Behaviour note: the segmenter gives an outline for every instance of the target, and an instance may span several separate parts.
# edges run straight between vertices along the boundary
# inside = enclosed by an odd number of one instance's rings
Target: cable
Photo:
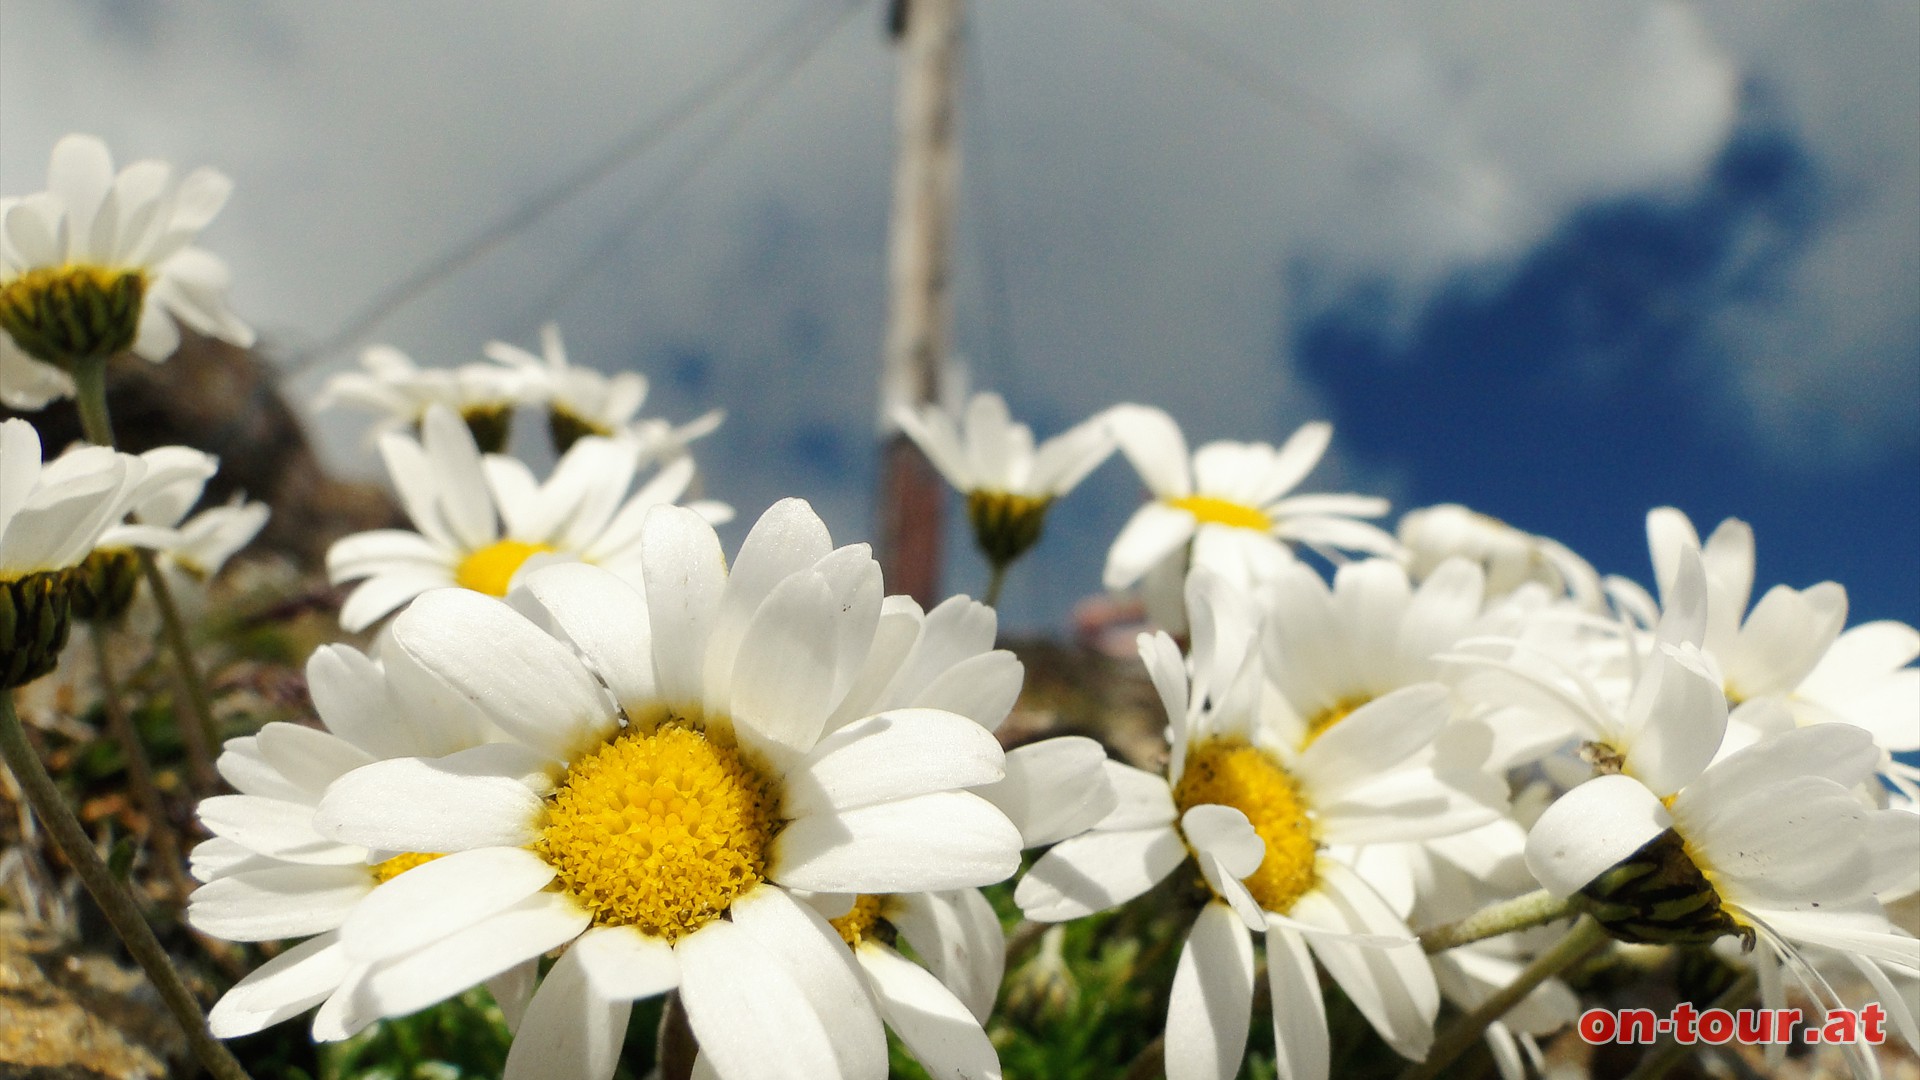
[[[624,164],[662,142],[761,66],[818,9],[804,2],[792,14],[742,55],[742,60],[674,101],[664,112],[636,128],[598,158],[464,242],[447,251],[411,275],[387,287],[342,326],[317,345],[294,356],[287,365],[288,375],[296,375],[330,359],[376,326],[450,276],[486,255],[523,229],[547,215],[619,169]]]
[[[1422,157],[1381,138],[1329,100],[1256,59],[1204,33],[1129,0],[1098,0],[1102,5],[1176,51],[1248,91],[1287,108],[1324,133],[1376,157],[1403,180],[1498,236],[1507,231],[1460,195],[1461,188],[1472,186],[1469,178],[1439,162]]]
[[[867,6],[866,0],[845,4],[838,14],[821,22],[817,32],[776,65],[721,124],[721,128],[698,146],[667,182],[622,215],[626,223],[593,248],[532,307],[533,316],[526,321],[530,326],[549,321],[585,277],[604,264],[667,205],[670,199],[709,165],[715,156],[758,114],[760,108],[775,91],[787,86],[854,13]]]

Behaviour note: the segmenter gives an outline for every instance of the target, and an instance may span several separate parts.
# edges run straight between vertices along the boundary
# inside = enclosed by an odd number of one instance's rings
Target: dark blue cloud
[[[1753,106],[1701,183],[1681,195],[1624,197],[1587,206],[1497,281],[1467,274],[1435,294],[1410,323],[1388,319],[1385,283],[1355,285],[1296,324],[1291,348],[1332,405],[1344,453],[1406,476],[1405,506],[1453,500],[1571,544],[1606,571],[1648,579],[1642,520],[1647,509],[1667,503],[1685,510],[1704,531],[1728,515],[1752,522],[1759,544],[1759,586],[1838,580],[1849,588],[1855,620],[1920,615],[1920,574],[1914,573],[1910,547],[1920,532],[1920,459],[1902,450],[1870,460],[1806,460],[1786,468],[1763,432],[1725,406],[1719,321],[1730,304],[1763,305],[1836,203],[1815,163],[1763,107]],[[1807,412],[1814,424],[1846,425],[1848,416],[1815,402]],[[1920,342],[1890,342],[1890,348],[1920,351]]]

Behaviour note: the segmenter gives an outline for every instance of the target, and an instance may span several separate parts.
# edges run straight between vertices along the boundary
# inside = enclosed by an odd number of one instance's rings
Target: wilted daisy
[[[1843,634],[1847,611],[1847,592],[1837,583],[1823,582],[1802,590],[1776,584],[1748,611],[1754,579],[1755,547],[1752,529],[1739,519],[1726,519],[1703,544],[1689,519],[1679,510],[1661,507],[1648,514],[1647,529],[1663,605],[1669,602],[1670,582],[1684,553],[1698,553],[1706,575],[1708,614],[1702,648],[1713,660],[1731,710],[1728,752],[1792,723],[1844,722],[1870,731],[1884,752],[1882,770],[1893,783],[1912,786],[1920,771],[1892,759],[1891,753],[1920,750],[1920,670],[1910,666],[1920,653],[1920,634],[1904,624],[1889,621],[1856,627]]]
[[[1356,518],[1384,515],[1389,504],[1381,498],[1346,494],[1286,495],[1317,465],[1331,438],[1331,425],[1318,422],[1303,426],[1278,449],[1266,443],[1212,442],[1190,455],[1184,437],[1170,416],[1156,408],[1124,404],[1108,411],[1108,421],[1120,448],[1134,466],[1154,499],[1134,513],[1110,549],[1103,577],[1106,588],[1121,590],[1152,574],[1163,587],[1148,589],[1146,598],[1157,621],[1178,629],[1178,585],[1187,567],[1205,567],[1243,590],[1268,579],[1295,559],[1288,544],[1299,543],[1315,549],[1395,554],[1398,546],[1390,535]]]
[[[522,375],[492,365],[475,363],[452,368],[420,368],[409,356],[390,346],[379,345],[363,350],[359,361],[364,371],[339,373],[330,378],[315,400],[317,409],[349,404],[376,415],[375,436],[397,430],[415,430],[423,427],[428,409],[437,405],[452,410],[466,423],[476,443],[488,454],[503,451],[508,439],[513,411],[537,392]]]
[[[521,567],[536,557],[576,559],[601,565],[637,580],[641,525],[648,508],[679,499],[693,479],[690,459],[667,466],[629,496],[628,491],[639,468],[642,450],[632,439],[584,439],[563,456],[543,484],[518,459],[481,454],[468,430],[448,409],[434,405],[426,413],[419,442],[402,433],[388,433],[379,443],[390,475],[416,531],[385,529],[350,535],[332,545],[327,558],[329,577],[336,584],[362,580],[341,609],[341,624],[349,630],[361,630],[428,589],[451,585],[503,597]],[[727,521],[733,512],[723,504],[702,501],[693,507],[711,522]]]
[[[1537,879],[1556,896],[1578,895],[1614,936],[1631,941],[1704,943],[1732,935],[1747,947],[1763,942],[1761,987],[1769,1005],[1781,1005],[1776,959],[1794,973],[1821,1010],[1843,1004],[1800,956],[1802,946],[1825,947],[1853,957],[1876,985],[1889,986],[1888,974],[1911,980],[1920,969],[1920,942],[1890,924],[1875,895],[1893,882],[1911,880],[1920,859],[1920,817],[1898,810],[1868,810],[1853,791],[1872,776],[1879,755],[1867,732],[1846,725],[1822,725],[1776,734],[1703,769],[1698,765],[1674,777],[1676,790],[1665,795],[1628,775],[1602,775],[1575,788],[1548,808],[1529,834],[1525,859]],[[1914,1019],[1899,994],[1881,994],[1898,1028],[1914,1031]]]
[[[995,568],[1005,568],[1040,539],[1046,512],[1053,500],[1068,493],[1113,453],[1114,440],[1103,417],[1096,416],[1036,446],[1029,426],[1012,422],[1005,401],[995,393],[975,394],[960,415],[933,404],[920,409],[896,408],[891,416],[950,484],[968,498],[968,513],[979,548]]]
[[[173,185],[170,166],[155,160],[141,160],[116,173],[107,146],[92,136],[68,135],[55,144],[49,169],[47,190],[21,198],[0,199],[0,329],[0,401],[13,408],[38,409],[54,398],[72,395],[71,365],[130,351],[157,363],[174,353],[179,340],[175,319],[196,331],[245,347],[255,336],[227,307],[228,269],[221,260],[191,243],[226,202],[232,186],[224,175],[202,167]]]
[[[1315,957],[1394,1050],[1417,1060],[1426,1054],[1439,1001],[1432,970],[1401,916],[1349,862],[1359,845],[1416,840],[1472,828],[1492,819],[1495,812],[1404,766],[1424,752],[1449,720],[1446,688],[1432,682],[1406,687],[1369,701],[1302,747],[1269,718],[1260,659],[1261,623],[1253,607],[1220,578],[1198,571],[1188,586],[1194,629],[1193,656],[1184,664],[1170,636],[1141,636],[1141,652],[1171,723],[1171,756],[1166,777],[1116,766],[1117,809],[1087,833],[1054,845],[1021,881],[1015,899],[1030,918],[1057,922],[1125,903],[1193,859],[1209,896],[1183,950],[1172,991],[1166,1035],[1168,1075],[1176,1080],[1236,1076],[1247,1040],[1255,969],[1251,932],[1264,932],[1277,1047],[1283,1076],[1326,1077],[1329,1046]]]
[[[507,1064],[507,1077],[612,1075],[632,1000],[676,989],[707,1065],[723,1078],[770,1075],[880,1077],[887,1071],[882,1026],[840,935],[792,890],[850,895],[956,890],[1004,879],[1018,864],[1019,832],[992,804],[962,789],[1002,779],[1004,754],[976,720],[933,707],[841,716],[863,673],[873,668],[883,604],[880,572],[863,545],[836,549],[807,505],[790,499],[763,515],[729,570],[712,528],[690,509],[656,506],[643,528],[642,592],[594,566],[558,565],[528,575],[524,596],[561,639],[507,605],[470,591],[440,590],[418,598],[394,623],[393,641],[519,741],[513,752],[375,763],[335,781],[319,809],[323,834],[383,850],[443,855],[367,897],[340,931],[347,954],[371,961],[408,952],[411,960],[373,973],[361,990],[383,1012],[422,1006],[563,945],[566,949],[528,1005]]]
[[[314,812],[328,784],[351,770],[387,757],[454,754],[502,738],[470,704],[397,654],[378,662],[345,645],[318,648],[306,666],[308,687],[324,731],[289,723],[269,723],[255,735],[230,740],[216,765],[238,794],[207,798],[199,805],[200,822],[214,835],[192,851],[191,871],[204,885],[191,895],[186,918],[198,930],[226,940],[253,941],[312,938],[279,954],[228,990],[208,1016],[214,1035],[227,1039],[252,1033],[321,1004],[312,1028],[317,1039],[341,1039],[379,1016],[363,1008],[355,989],[374,969],[345,955],[338,930],[374,889],[427,861],[418,855],[385,853],[330,840],[314,830]],[[516,1004],[504,993],[503,1008]]]
[[[122,516],[146,471],[141,460],[103,447],[82,447],[43,464],[39,435],[26,420],[0,421],[0,657],[0,692],[24,684],[52,670],[68,635],[72,576],[68,571],[83,560],[107,527]]]

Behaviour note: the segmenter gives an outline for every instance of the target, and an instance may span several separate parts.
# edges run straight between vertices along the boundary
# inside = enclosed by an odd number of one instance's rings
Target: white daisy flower
[[[884,1020],[934,1076],[998,1077],[999,1065],[983,1029],[1002,981],[1006,939],[989,902],[974,888],[938,892],[864,895],[819,898],[815,904],[849,945]],[[993,609],[964,597],[951,598],[925,614],[909,596],[887,597],[867,667],[828,723],[904,709],[937,708],[966,716],[990,731],[998,728],[1018,697],[1023,668],[1010,652],[994,649],[998,620]],[[1112,811],[1117,802],[1107,778],[1105,750],[1091,738],[1068,736],[1040,740],[1007,752],[1004,779],[971,789],[1003,811],[1020,831],[1024,848],[1046,845],[1083,831]],[[922,969],[892,948],[903,937],[926,966]]]
[[[883,1028],[839,934],[795,893],[894,894],[962,889],[1003,879],[1018,866],[1019,833],[998,809],[962,789],[1002,779],[1004,754],[975,719],[932,707],[844,717],[840,710],[875,659],[883,602],[879,570],[863,545],[837,549],[805,503],[788,499],[763,515],[729,571],[712,528],[686,508],[655,507],[643,528],[643,592],[594,567],[564,564],[528,575],[524,598],[565,637],[559,640],[512,608],[470,591],[442,590],[420,597],[394,623],[394,642],[520,741],[513,753],[376,763],[336,780],[319,808],[320,830],[340,842],[445,855],[371,894],[340,931],[348,955],[373,961],[407,951],[413,959],[369,977],[364,1000],[387,1014],[416,1008],[563,946],[566,950],[529,1003],[505,1075],[610,1077],[632,1000],[676,989],[708,1066],[721,1078],[885,1075]]]
[[[105,531],[93,553],[110,552],[119,548],[145,548],[160,556],[162,562],[203,580],[219,575],[231,557],[252,542],[267,525],[267,503],[250,502],[237,494],[224,505],[216,505],[188,518],[188,513],[200,500],[219,465],[218,457],[183,446],[165,446],[142,455],[151,478],[170,473],[176,478],[156,486],[151,479],[126,522]]]
[[[147,470],[142,460],[104,447],[82,447],[43,464],[39,434],[25,420],[0,421],[0,657],[0,691],[21,685],[51,671],[68,635],[72,575],[66,572],[81,562],[108,526],[124,515]]]
[[[231,988],[209,1013],[210,1030],[220,1039],[248,1035],[320,1004],[313,1026],[316,1038],[338,1038],[366,1021],[354,989],[372,974],[375,965],[356,963],[340,945],[340,928],[376,887],[430,860],[416,853],[377,852],[324,838],[313,827],[314,812],[328,784],[355,768],[383,759],[417,755],[443,755],[477,747],[502,737],[468,702],[391,650],[384,663],[337,644],[316,649],[306,668],[309,689],[324,731],[289,723],[269,723],[256,735],[229,740],[216,766],[238,794],[206,798],[199,806],[200,821],[214,836],[193,849],[189,868],[204,885],[191,895],[186,918],[198,930],[230,941],[257,941],[313,937],[271,959]],[[503,1008],[513,1008],[512,996],[503,994]]]
[[[994,566],[1004,568],[1039,540],[1051,501],[1068,493],[1110,456],[1116,445],[1103,415],[1094,417],[1036,446],[1029,426],[1012,422],[1005,401],[995,393],[974,394],[960,415],[934,404],[915,409],[896,407],[891,417],[918,446],[945,479],[968,499],[968,512],[978,546]]]
[[[724,418],[722,410],[714,410],[689,423],[677,427],[661,419],[635,420],[649,390],[648,379],[636,372],[621,372],[609,375],[595,369],[570,365],[557,324],[549,323],[541,327],[542,357],[500,340],[488,343],[483,349],[487,357],[513,373],[528,388],[527,401],[546,405],[550,440],[556,453],[565,453],[578,439],[588,436],[611,437],[627,433],[638,437],[649,453],[647,460],[667,463],[685,454],[687,444],[716,430]]]
[[[545,483],[537,482],[526,466],[514,458],[481,454],[469,431],[449,410],[434,405],[424,417],[420,441],[400,433],[387,433],[379,445],[414,530],[376,530],[347,536],[331,546],[327,561],[330,579],[336,584],[362,580],[341,610],[342,626],[349,630],[362,630],[428,589],[453,585],[503,597],[521,567],[537,557],[575,559],[601,565],[637,581],[642,519],[652,506],[677,500],[692,481],[693,464],[684,460],[664,468],[629,497],[627,492],[639,468],[642,450],[634,440],[584,439],[561,458]],[[733,512],[722,503],[699,502],[692,506],[711,522],[725,522]]]
[[[116,173],[107,146],[94,136],[68,135],[55,144],[49,169],[47,190],[21,198],[0,199],[0,329],[0,401],[13,408],[35,409],[74,392],[72,380],[61,368],[81,360],[104,359],[127,349],[155,363],[168,358],[179,344],[175,319],[196,331],[244,347],[252,344],[255,334],[227,308],[228,269],[221,260],[191,243],[225,203],[232,185],[224,175],[202,167],[173,186],[168,164],[144,159]]]
[[[1550,805],[1529,834],[1525,859],[1538,881],[1556,896],[1579,895],[1613,935],[1629,941],[1704,942],[1733,934],[1750,948],[1756,939],[1768,946],[1760,961],[1762,992],[1768,1006],[1782,1005],[1776,959],[1790,967],[1822,1010],[1842,1003],[1799,954],[1802,946],[1825,947],[1852,957],[1874,985],[1891,989],[1888,974],[1912,979],[1920,970],[1920,942],[1891,925],[1875,896],[1888,885],[1910,879],[1920,858],[1920,819],[1901,810],[1868,810],[1852,790],[1871,778],[1879,754],[1867,733],[1847,725],[1821,725],[1777,734],[1704,768],[1704,762],[1676,776],[1676,790],[1666,794],[1627,775],[1599,775]],[[1898,1029],[1915,1031],[1914,1018],[1897,992],[1880,994]]]
[[[1487,706],[1520,709],[1537,730],[1536,745],[1549,748],[1576,739],[1582,760],[1599,772],[1629,774],[1663,795],[1671,794],[1720,752],[1727,733],[1727,705],[1712,658],[1699,648],[1708,620],[1706,576],[1698,552],[1682,552],[1674,566],[1667,605],[1652,638],[1642,646],[1622,630],[1622,658],[1629,664],[1625,680],[1599,679],[1551,654],[1520,648],[1509,658],[1455,652],[1446,659],[1480,669],[1469,693]]]
[[[1802,591],[1776,584],[1748,611],[1754,579],[1755,547],[1751,527],[1735,518],[1722,522],[1703,545],[1687,515],[1673,508],[1658,508],[1648,515],[1647,530],[1663,604],[1681,552],[1698,552],[1705,568],[1709,600],[1704,647],[1722,676],[1722,690],[1733,708],[1728,752],[1792,723],[1844,722],[1867,729],[1884,752],[1882,770],[1892,782],[1912,787],[1920,771],[1893,760],[1890,754],[1920,749],[1920,669],[1911,666],[1920,652],[1920,634],[1904,624],[1889,621],[1857,627],[1843,634],[1847,610],[1847,592],[1835,582],[1822,582]]]
[[[518,405],[536,399],[539,390],[523,376],[492,365],[476,363],[452,368],[422,368],[399,349],[379,344],[363,351],[359,360],[364,371],[339,373],[330,378],[315,400],[316,409],[348,404],[375,414],[377,419],[371,434],[377,437],[391,431],[414,431],[423,427],[428,410],[437,405],[452,410],[467,424],[476,442],[488,453],[499,453],[506,447],[513,412]]]
[[[1402,515],[1397,530],[1409,576],[1420,582],[1450,559],[1462,556],[1478,564],[1485,575],[1488,596],[1503,597],[1530,582],[1543,586],[1555,595],[1566,595],[1582,610],[1599,611],[1605,607],[1601,579],[1590,563],[1558,542],[1525,532],[1505,522],[1456,504],[1443,504],[1408,511]]]
[[[1211,895],[1185,944],[1173,987],[1166,1034],[1168,1075],[1175,1080],[1234,1077],[1244,1052],[1253,994],[1254,962],[1250,931],[1264,931],[1278,1056],[1283,1076],[1326,1077],[1329,1047],[1315,957],[1394,1050],[1417,1060],[1427,1053],[1439,1000],[1431,967],[1397,910],[1350,864],[1352,850],[1362,845],[1414,840],[1475,827],[1493,818],[1491,810],[1437,813],[1428,795],[1444,790],[1437,781],[1405,786],[1419,777],[1401,765],[1423,753],[1449,720],[1446,690],[1434,683],[1405,687],[1367,703],[1302,747],[1268,719],[1257,613],[1230,585],[1208,573],[1197,573],[1188,587],[1195,629],[1192,659],[1184,664],[1170,636],[1142,635],[1141,651],[1171,722],[1171,756],[1166,777],[1113,765],[1119,807],[1086,834],[1060,842],[1039,859],[1016,889],[1016,900],[1030,918],[1057,922],[1109,908],[1139,895],[1193,858]],[[1464,795],[1452,795],[1441,806],[1470,803]]]
[[[1264,443],[1214,442],[1189,455],[1186,440],[1170,416],[1157,408],[1121,404],[1106,414],[1115,438],[1153,496],[1125,525],[1109,552],[1102,581],[1108,589],[1123,589],[1149,577],[1146,599],[1156,621],[1178,630],[1180,582],[1188,566],[1207,568],[1241,589],[1250,589],[1295,560],[1288,544],[1299,543],[1321,551],[1345,550],[1393,556],[1398,550],[1393,538],[1375,526],[1353,519],[1383,515],[1389,507],[1385,499],[1349,494],[1287,495],[1319,462],[1331,438],[1331,425],[1318,422],[1303,426],[1278,449]]]

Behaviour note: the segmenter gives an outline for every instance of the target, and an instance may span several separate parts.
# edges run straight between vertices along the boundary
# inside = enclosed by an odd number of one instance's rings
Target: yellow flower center
[[[766,852],[778,830],[777,797],[772,785],[733,748],[709,738],[705,732],[671,722],[646,733],[632,728],[574,763],[548,806],[547,823],[533,849],[555,867],[559,884],[590,911],[596,926],[633,926],[648,935],[673,940],[722,916],[734,901],[764,880]]]
[[[443,857],[440,853],[404,853],[375,864],[369,868],[376,885],[384,883],[424,864]]]
[[[1342,699],[1331,707],[1315,715],[1308,720],[1306,737],[1302,745],[1309,745],[1328,730],[1373,699],[1369,696],[1360,695]]]
[[[1166,500],[1168,505],[1192,513],[1200,524],[1212,523],[1266,532],[1272,528],[1272,523],[1265,513],[1258,508],[1210,496],[1196,495]]]
[[[1214,803],[1242,811],[1266,846],[1265,857],[1245,884],[1264,910],[1284,914],[1316,883],[1315,864],[1318,846],[1310,813],[1295,779],[1262,751],[1243,742],[1216,740],[1189,749],[1182,777],[1174,791],[1175,802],[1182,813],[1194,806]]]
[[[849,913],[829,921],[850,947],[856,947],[869,936],[878,936],[875,932],[881,928],[884,897],[879,895],[862,894],[857,897]]]
[[[505,596],[514,575],[528,559],[535,555],[553,551],[552,546],[506,539],[498,541],[475,551],[462,560],[455,573],[456,583],[461,587],[495,596]]]
[[[66,367],[78,361],[108,357],[130,348],[135,340],[147,281],[143,271],[78,264],[30,269],[0,285],[0,324],[21,349],[38,360]]]

